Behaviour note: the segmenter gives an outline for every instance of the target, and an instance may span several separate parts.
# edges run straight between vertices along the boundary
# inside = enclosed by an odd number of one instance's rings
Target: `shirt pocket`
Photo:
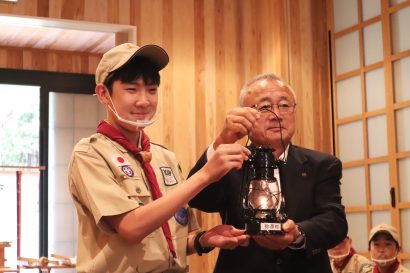
[[[120,184],[121,186],[127,194],[129,199],[137,201],[140,205],[144,205],[152,201],[151,194],[149,190],[146,185],[145,181],[138,177],[134,176],[135,177],[122,176],[120,179]]]

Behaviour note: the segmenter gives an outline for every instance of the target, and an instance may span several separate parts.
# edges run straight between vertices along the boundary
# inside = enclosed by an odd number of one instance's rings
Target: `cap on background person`
[[[376,235],[381,234],[381,233],[386,235],[396,242],[397,246],[399,246],[399,239],[398,232],[396,228],[390,225],[386,224],[379,224],[372,228],[369,234],[369,245]]]
[[[111,49],[105,53],[99,63],[95,74],[96,84],[103,83],[109,73],[114,71],[120,68],[131,61],[135,57],[142,56],[148,59],[154,63],[157,67],[159,71],[167,65],[169,61],[169,57],[166,51],[162,47],[155,45],[145,45],[141,47],[131,43],[125,43],[117,46]]]

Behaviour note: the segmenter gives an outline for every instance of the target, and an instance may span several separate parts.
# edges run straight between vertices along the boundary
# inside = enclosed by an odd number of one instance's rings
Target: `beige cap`
[[[102,58],[97,67],[95,75],[96,84],[103,83],[109,73],[116,70],[120,68],[126,64],[136,56],[143,56],[147,58],[157,65],[158,71],[164,68],[168,64],[169,60],[168,54],[162,47],[155,45],[145,45],[141,47],[131,43],[125,43],[117,46],[111,49],[104,54]]]
[[[399,243],[399,239],[398,232],[396,228],[390,225],[386,224],[379,224],[372,228],[369,235],[369,244],[375,235],[376,235],[380,233],[386,233],[390,235],[395,240],[398,245]]]

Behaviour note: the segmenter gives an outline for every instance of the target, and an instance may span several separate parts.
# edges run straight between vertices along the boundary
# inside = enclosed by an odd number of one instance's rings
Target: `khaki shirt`
[[[363,256],[356,253],[351,257],[349,261],[344,268],[340,271],[336,268],[334,266],[333,262],[331,262],[332,272],[335,273],[361,273],[363,268],[367,265],[371,265],[372,263],[370,260]]]
[[[370,265],[368,265],[364,267],[360,273],[373,273],[373,270],[376,265],[374,264]],[[400,264],[398,268],[395,272],[396,273],[410,273],[410,270],[406,268],[401,264]]]
[[[169,251],[167,243],[161,227],[150,234],[138,244],[131,244],[124,241],[108,223],[104,220],[104,216],[118,215],[127,212],[152,201],[149,185],[139,162],[120,145],[103,135],[96,133],[90,137],[81,140],[74,148],[69,168],[69,188],[75,204],[79,222],[78,229],[77,272],[119,272],[123,273],[132,272],[187,272],[186,255],[187,234],[199,227],[191,209],[186,205],[168,221],[171,230],[173,241],[177,254],[177,258],[173,259]],[[152,164],[161,191],[163,196],[183,182],[182,176],[175,154],[158,145],[151,144]]]

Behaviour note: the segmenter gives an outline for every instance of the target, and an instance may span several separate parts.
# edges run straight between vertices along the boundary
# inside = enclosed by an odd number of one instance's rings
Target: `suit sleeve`
[[[308,218],[297,223],[306,234],[306,250],[312,254],[318,253],[334,246],[344,239],[347,234],[348,227],[344,210],[344,206],[341,204],[340,185],[340,180],[342,176],[342,168],[340,160],[332,156],[330,156],[318,164],[317,177],[315,180],[315,185],[313,195],[313,214]]]
[[[190,206],[206,212],[220,212],[225,205],[224,199],[225,190],[224,192],[225,176],[222,179],[208,186],[192,199],[189,203]],[[188,178],[201,169],[207,162],[207,151],[205,151],[199,159],[195,165],[190,171],[188,175]]]

